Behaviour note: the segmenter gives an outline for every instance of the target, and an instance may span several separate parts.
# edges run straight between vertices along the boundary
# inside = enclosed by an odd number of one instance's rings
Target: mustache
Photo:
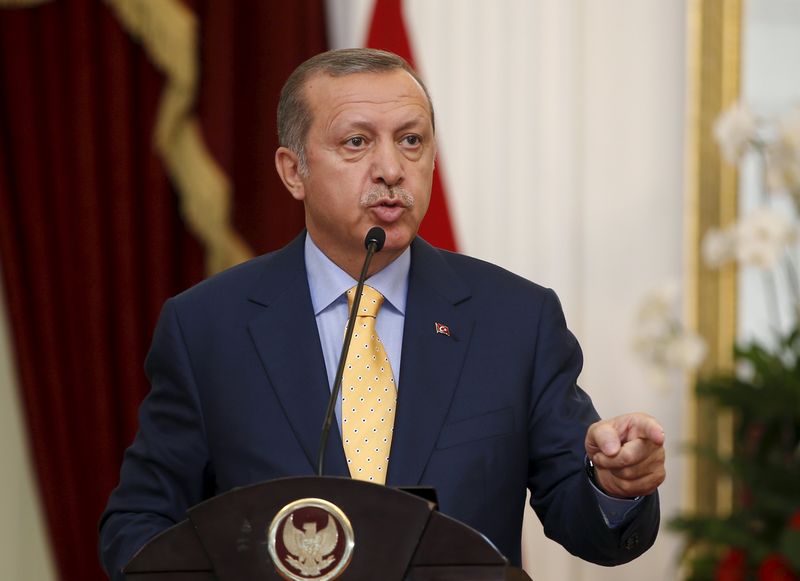
[[[408,208],[412,207],[415,202],[413,195],[407,190],[400,186],[389,187],[384,185],[380,185],[374,187],[362,196],[360,203],[362,207],[369,207],[385,203],[393,203]]]

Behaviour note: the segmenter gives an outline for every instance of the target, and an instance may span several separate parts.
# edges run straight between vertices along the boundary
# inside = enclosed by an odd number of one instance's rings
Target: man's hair
[[[313,76],[322,73],[335,77],[340,77],[360,73],[377,73],[403,70],[410,74],[422,88],[428,101],[432,125],[435,129],[433,104],[427,89],[420,77],[402,57],[390,52],[366,48],[350,48],[324,52],[316,55],[298,66],[287,80],[282,89],[278,106],[277,121],[279,144],[292,150],[298,155],[300,172],[307,173],[307,166],[305,152],[305,143],[312,121],[312,116],[304,92],[305,83]]]

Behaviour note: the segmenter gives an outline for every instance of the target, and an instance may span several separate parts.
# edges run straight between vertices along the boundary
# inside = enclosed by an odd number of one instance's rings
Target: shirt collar
[[[339,299],[344,300],[344,293],[358,282],[328,258],[312,240],[311,235],[307,233],[305,241],[305,263],[315,317]],[[409,246],[401,255],[380,271],[367,279],[367,283],[381,293],[389,304],[401,314],[405,314],[411,253]]]

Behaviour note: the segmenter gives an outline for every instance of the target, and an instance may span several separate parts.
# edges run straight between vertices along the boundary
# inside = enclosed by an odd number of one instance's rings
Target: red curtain
[[[162,301],[203,278],[203,250],[184,228],[174,192],[151,142],[163,80],[142,49],[128,36],[110,9],[100,0],[64,0],[30,8],[0,10],[0,254],[24,404],[39,485],[60,576],[63,581],[103,579],[96,556],[97,520],[117,479],[121,456],[136,430],[136,410],[148,387],[141,368]],[[276,145],[274,113],[280,84],[299,62],[325,48],[323,0],[217,2],[200,0],[186,3],[199,17],[202,80],[197,108],[208,144],[233,181],[236,226],[257,253],[279,247],[302,228],[302,207],[291,199],[274,175],[273,155]]]
[[[284,245],[298,234],[304,223],[303,206],[291,197],[276,173],[274,159],[277,142],[276,107],[283,83],[296,66],[311,56],[327,49],[324,0],[296,0],[277,2],[258,0],[196,0],[188,3],[201,18],[203,33],[201,51],[202,81],[197,109],[201,117],[206,140],[216,158],[233,180],[235,194],[234,221],[239,231],[258,253]]]

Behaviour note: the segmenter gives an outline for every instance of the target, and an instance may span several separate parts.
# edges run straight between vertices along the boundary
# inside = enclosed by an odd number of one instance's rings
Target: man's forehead
[[[399,99],[421,99],[429,109],[428,100],[424,90],[412,75],[402,69],[393,69],[385,71],[361,72],[335,76],[325,72],[318,72],[309,77],[304,86],[304,90],[307,101],[312,107],[319,106],[332,105],[331,100],[354,100],[375,101]]]

